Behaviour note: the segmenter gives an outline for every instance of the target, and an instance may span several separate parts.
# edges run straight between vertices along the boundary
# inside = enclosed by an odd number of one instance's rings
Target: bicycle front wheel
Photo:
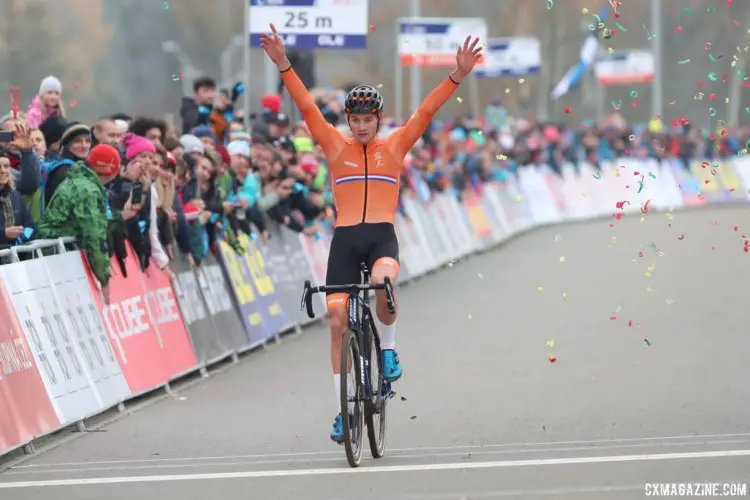
[[[361,461],[362,451],[364,419],[364,389],[362,381],[364,376],[357,336],[353,330],[349,329],[345,333],[342,340],[341,363],[341,412],[343,424],[345,450],[348,462],[351,467],[358,467]]]
[[[368,431],[368,437],[371,453],[374,458],[381,458],[385,452],[386,430],[386,409],[388,397],[388,385],[383,376],[382,355],[377,336],[374,331],[371,340],[371,352],[369,358],[369,362],[371,397],[371,402],[372,412],[366,412],[365,418]]]

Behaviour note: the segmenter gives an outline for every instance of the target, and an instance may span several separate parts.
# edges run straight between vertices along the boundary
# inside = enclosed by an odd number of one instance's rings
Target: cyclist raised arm
[[[344,138],[338,130],[326,121],[321,111],[292,67],[291,63],[286,56],[285,48],[283,42],[279,37],[275,26],[270,24],[272,35],[263,34],[261,38],[261,46],[265,51],[270,59],[275,63],[281,75],[282,80],[292,98],[302,114],[303,118],[307,125],[313,138],[323,149],[327,156],[334,155]]]

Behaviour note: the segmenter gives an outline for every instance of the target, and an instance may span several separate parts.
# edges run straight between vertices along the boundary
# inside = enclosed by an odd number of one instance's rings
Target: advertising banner
[[[265,327],[272,337],[282,330],[289,328],[292,324],[282,306],[276,293],[275,284],[267,274],[265,260],[258,247],[263,244],[252,241],[247,235],[241,234],[239,240],[244,250],[243,263],[247,268],[259,307]]]
[[[0,280],[0,355],[0,453],[27,442],[36,436],[59,427],[61,424],[50,401],[33,352],[27,342],[21,325],[14,311],[12,302],[2,280]],[[35,337],[42,362],[48,363],[47,353],[42,353],[41,340]]]
[[[190,267],[187,262],[180,257],[172,261],[171,266],[176,278],[173,283],[174,291],[198,361],[202,365],[230,351],[230,348],[222,344],[219,331],[214,322],[199,285],[195,270]]]
[[[36,362],[41,368],[40,373],[60,424],[68,424],[89,416],[102,408],[92,381],[82,358],[78,351],[77,339],[71,336],[70,330],[65,328],[63,313],[59,308],[42,258],[1,266],[0,273],[27,341],[33,352]]]
[[[213,322],[216,327],[216,333],[221,339],[222,345],[237,351],[248,345],[248,337],[245,331],[245,327],[237,309],[235,308],[231,289],[224,271],[212,254],[209,253],[202,259],[198,274],[198,283],[209,311],[213,318]]]
[[[128,247],[128,255],[125,261],[127,277],[123,276],[118,262],[113,258],[110,267],[112,274],[109,285],[110,291],[110,304],[105,306],[99,292],[95,287],[96,278],[90,277],[90,286],[115,353],[132,393],[136,395],[166,383],[171,375],[165,359],[165,354],[150,320],[140,274],[140,269],[134,258],[132,249]]]
[[[98,308],[91,291],[85,267],[80,250],[47,257],[40,260],[46,265],[68,322],[64,326],[69,329],[69,336],[77,345],[79,354],[92,382],[97,390],[102,408],[109,408],[128,398],[131,394],[127,383],[99,315]]]
[[[243,256],[238,254],[234,249],[225,242],[221,240],[220,245],[221,262],[224,267],[229,278],[229,282],[236,305],[240,313],[250,345],[255,346],[263,343],[276,334],[264,322],[259,303],[257,299],[252,277]]]
[[[267,245],[260,245],[259,247],[266,263],[266,271],[274,285],[283,309],[288,315],[291,321],[297,324],[302,324],[308,321],[306,313],[300,309],[303,286],[305,280],[313,280],[312,274],[297,234],[285,227],[274,224],[270,231],[271,236]]]

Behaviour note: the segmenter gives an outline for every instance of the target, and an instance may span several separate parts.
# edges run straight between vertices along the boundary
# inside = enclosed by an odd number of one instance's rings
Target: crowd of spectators
[[[143,270],[154,264],[171,276],[170,262],[181,257],[196,266],[222,239],[241,252],[237,237],[240,232],[267,241],[271,223],[314,236],[331,225],[335,215],[325,158],[303,123],[294,123],[283,111],[280,95],[267,94],[248,117],[234,106],[244,91],[242,84],[221,91],[210,77],[194,81],[192,96],[182,98],[179,131],[155,117],[133,117],[120,113],[97,120],[92,126],[75,121],[63,108],[61,81],[51,75],[42,81],[38,93],[25,113],[17,110],[0,118],[0,246],[5,248],[37,238],[76,237],[107,297],[111,258],[115,255],[124,274],[128,243],[132,247]],[[408,156],[403,169],[402,190],[412,190],[424,201],[437,191],[456,195],[530,164],[546,164],[559,173],[562,163],[588,161],[597,166],[603,161],[621,156],[693,158],[737,155],[750,135],[746,129],[703,131],[682,120],[667,125],[656,119],[640,127],[628,127],[617,113],[598,124],[585,123],[575,128],[510,117],[498,99],[487,106],[483,117],[455,117],[435,121]],[[311,93],[329,123],[348,133],[342,107],[344,90],[312,89]],[[384,119],[380,133],[387,136],[399,125],[392,119]]]

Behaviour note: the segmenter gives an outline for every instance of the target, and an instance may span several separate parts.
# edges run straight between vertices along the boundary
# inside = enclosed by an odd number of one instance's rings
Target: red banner
[[[23,331],[3,284],[0,279],[0,343],[0,453],[16,446],[27,442],[36,436],[60,426],[35,362],[32,352],[24,336]]]
[[[197,360],[170,281],[164,272],[152,265],[147,271],[141,274],[146,292],[144,298],[150,314],[149,319],[155,328],[159,343],[165,355],[167,370],[170,377],[183,373],[197,365]]]
[[[88,272],[93,294],[101,312],[102,319],[130,389],[134,395],[162,385],[173,376],[186,370],[197,363],[168,280],[158,268],[151,273],[161,275],[163,280],[142,277],[132,248],[128,247],[128,256],[125,262],[127,277],[122,275],[119,265],[113,257],[111,264],[112,276],[110,280],[110,306],[105,306],[96,285],[96,279]],[[175,314],[181,331],[176,331],[173,325]],[[169,289],[167,293],[163,288],[164,280]],[[170,299],[174,305],[167,305]],[[165,322],[162,330],[161,320]],[[147,290],[146,286],[153,287]]]

